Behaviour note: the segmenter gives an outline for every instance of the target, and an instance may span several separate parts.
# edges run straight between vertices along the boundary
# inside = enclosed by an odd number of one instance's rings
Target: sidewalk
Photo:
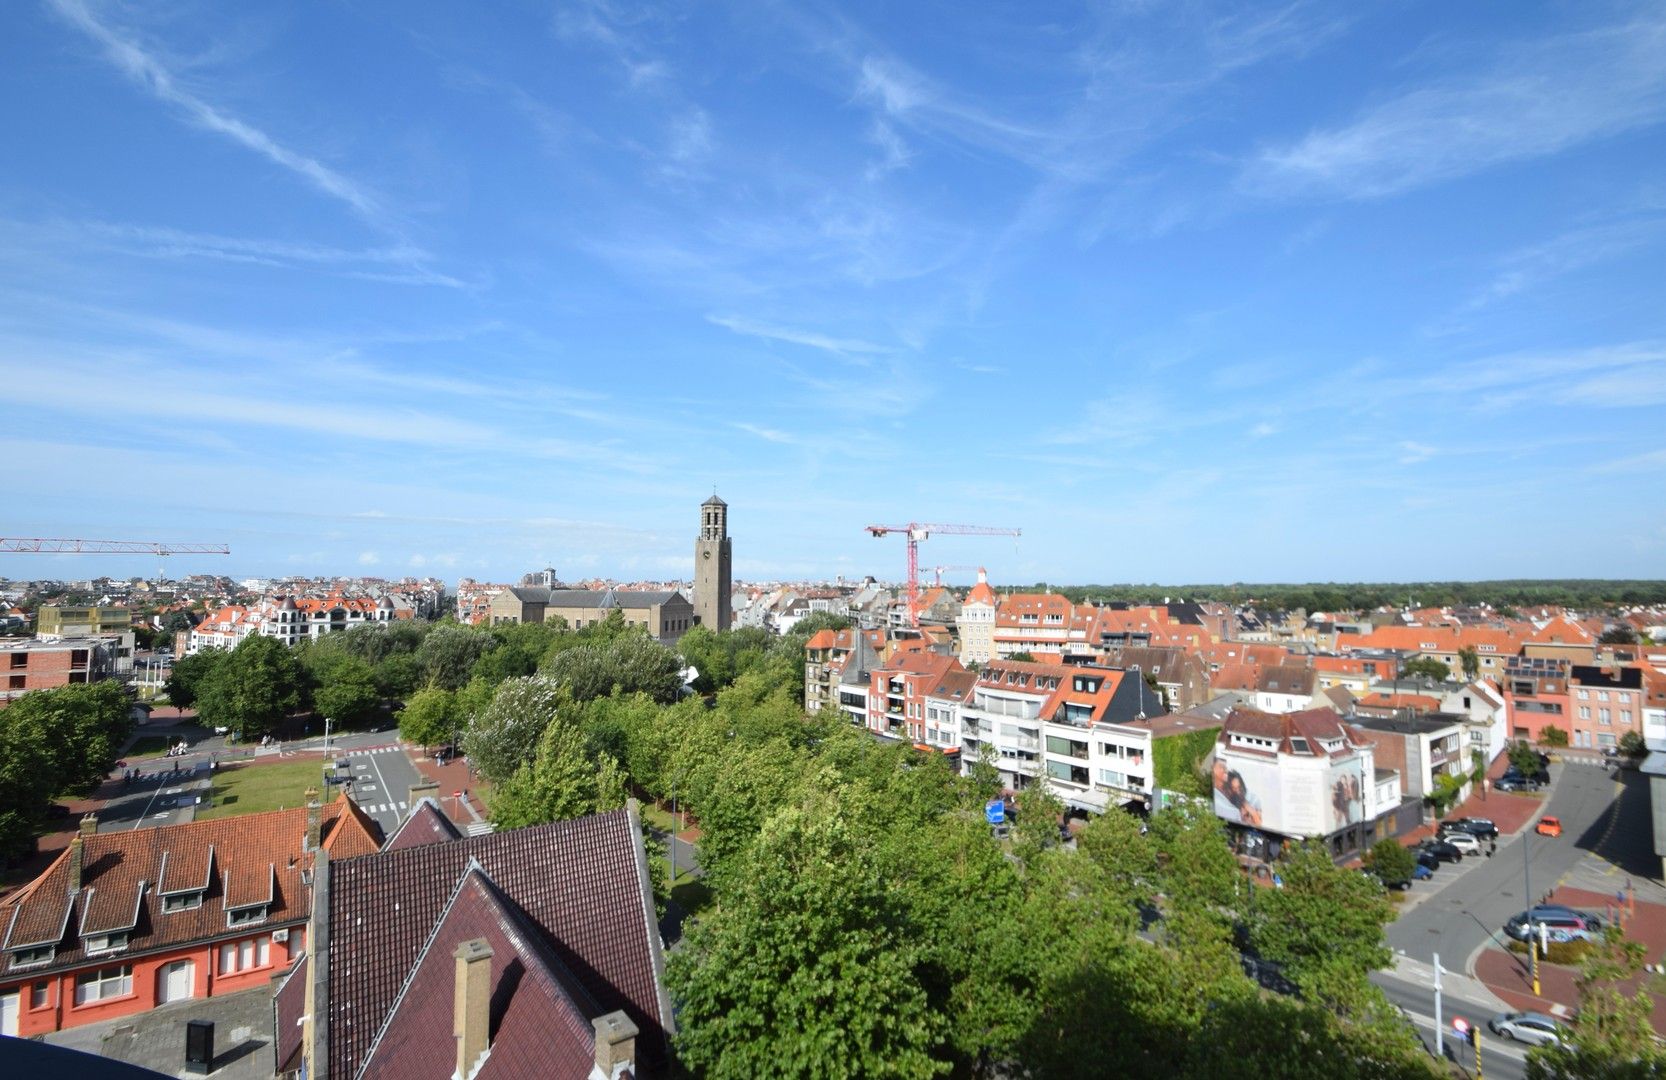
[[[1530,962],[1525,954],[1517,954],[1491,946],[1477,955],[1474,965],[1475,974],[1512,1007],[1568,1016],[1578,1008],[1577,967],[1540,962],[1540,995],[1532,994]],[[1637,901],[1634,914],[1623,919],[1626,936],[1645,945],[1647,962],[1658,965],[1666,954],[1666,905]],[[1615,895],[1561,886],[1553,891],[1549,901],[1592,912],[1607,919],[1615,902]],[[1666,1032],[1666,995],[1651,993],[1654,1004],[1652,1023],[1657,1033]],[[1644,972],[1625,983],[1628,992],[1635,989],[1650,977]]]
[[[407,748],[407,756],[418,774],[438,782],[441,807],[455,824],[463,826],[486,819],[488,811],[482,787],[486,782],[478,776],[471,777],[461,758],[456,758],[443,765],[437,765],[432,758],[423,755],[421,748]],[[467,793],[460,796],[455,793]]]
[[[1509,1008],[1508,1003],[1482,982],[1453,970],[1443,962],[1441,977],[1442,989],[1445,993],[1504,1011]],[[1391,971],[1402,980],[1426,987],[1434,986],[1434,971],[1432,965],[1420,962],[1402,954],[1396,954]]]

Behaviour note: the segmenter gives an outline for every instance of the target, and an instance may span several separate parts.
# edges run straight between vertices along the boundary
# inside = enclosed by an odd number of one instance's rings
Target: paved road
[[[1501,1080],[1520,1080],[1524,1078],[1527,1047],[1493,1035],[1485,1029],[1485,1022],[1497,1014],[1496,1006],[1483,1003],[1450,991],[1443,994],[1441,1026],[1444,1033],[1444,1048],[1448,1059],[1456,1062],[1473,1076],[1473,1058],[1471,1050],[1466,1046],[1455,1044],[1451,1025],[1452,1017],[1459,1016],[1482,1025],[1481,1046],[1483,1075]],[[1391,1000],[1402,1008],[1431,1053],[1436,1052],[1433,986],[1414,985],[1389,974],[1380,974],[1373,979]]]
[[[338,759],[349,761],[353,780],[349,790],[353,798],[382,828],[385,836],[391,836],[408,810],[408,792],[419,778],[419,773],[402,748],[394,746],[375,749],[350,749],[343,751]]]
[[[1614,827],[1613,808],[1622,785],[1611,779],[1607,769],[1579,764],[1553,766],[1552,790],[1543,813],[1561,817],[1565,833],[1559,838],[1539,837],[1529,828],[1519,836],[1502,840],[1493,858],[1470,856],[1459,868],[1444,866],[1432,882],[1413,886],[1420,890],[1434,886],[1433,893],[1390,925],[1387,936],[1391,948],[1426,964],[1438,952],[1449,968],[1470,972],[1474,955],[1490,940],[1503,941],[1502,926],[1510,917],[1547,892],[1593,852],[1611,850],[1616,834],[1646,829],[1646,804],[1638,796],[1621,801],[1627,823]],[[1530,864],[1531,898],[1524,881],[1524,848]]]

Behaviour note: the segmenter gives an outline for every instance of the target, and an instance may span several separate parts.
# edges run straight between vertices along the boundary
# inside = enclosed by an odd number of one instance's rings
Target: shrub
[[[1568,734],[1562,729],[1548,725],[1540,730],[1538,737],[1539,742],[1543,745],[1560,748],[1568,746]]]
[[[1592,950],[1596,947],[1596,943],[1586,940],[1577,939],[1563,942],[1553,941],[1549,943],[1548,951],[1541,953],[1541,960],[1556,964],[1573,966],[1581,964]],[[1528,943],[1511,939],[1508,944],[1509,951],[1526,956],[1528,950]]]

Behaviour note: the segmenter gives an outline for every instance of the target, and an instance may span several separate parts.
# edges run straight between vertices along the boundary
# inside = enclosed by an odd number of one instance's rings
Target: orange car
[[[1550,816],[1545,816],[1537,823],[1535,831],[1540,835],[1558,837],[1562,835],[1562,826],[1558,818]]]

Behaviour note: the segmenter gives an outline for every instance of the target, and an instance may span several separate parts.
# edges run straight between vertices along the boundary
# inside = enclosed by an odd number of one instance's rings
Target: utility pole
[[[1436,1056],[1444,1059],[1444,1030],[1442,1012],[1442,1002],[1441,967],[1439,954],[1433,954],[1434,979],[1434,1015],[1436,1042]]]
[[[1523,832],[1522,838],[1524,861],[1524,889],[1528,904],[1527,915],[1527,942],[1529,946],[1531,978],[1534,996],[1540,996],[1540,988],[1537,937],[1534,930],[1534,911],[1537,907],[1531,887],[1530,876],[1529,839],[1531,832]]]

